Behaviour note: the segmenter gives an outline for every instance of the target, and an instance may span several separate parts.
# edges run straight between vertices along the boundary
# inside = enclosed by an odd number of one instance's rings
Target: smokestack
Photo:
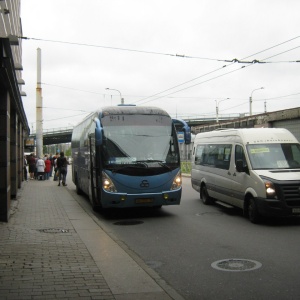
[[[43,155],[43,112],[42,108],[43,108],[42,98],[41,77],[41,50],[39,47],[37,50],[37,77],[36,98],[36,153],[37,157],[42,157]]]

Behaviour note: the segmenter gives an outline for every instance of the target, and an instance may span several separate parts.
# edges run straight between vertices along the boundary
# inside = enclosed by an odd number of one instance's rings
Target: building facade
[[[17,197],[18,191],[22,185],[24,170],[23,171],[24,161],[23,157],[24,153],[24,139],[30,134],[27,118],[24,110],[22,97],[26,94],[21,90],[24,83],[22,76],[22,40],[18,37],[22,37],[22,30],[20,14],[20,0],[0,0],[0,96],[0,190],[0,221],[8,222],[10,214],[11,201]]]

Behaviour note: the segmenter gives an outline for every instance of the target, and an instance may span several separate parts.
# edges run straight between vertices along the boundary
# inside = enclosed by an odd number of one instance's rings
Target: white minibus
[[[246,129],[226,129],[197,134],[194,141],[192,156],[192,168],[191,179],[192,187],[200,193],[200,198],[204,204],[210,204],[216,201],[220,204],[241,208],[253,223],[259,222],[262,216],[300,216],[300,144],[290,131],[280,128],[250,128]]]

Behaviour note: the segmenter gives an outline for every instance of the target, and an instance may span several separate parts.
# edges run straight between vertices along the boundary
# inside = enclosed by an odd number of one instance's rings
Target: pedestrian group
[[[36,157],[33,152],[28,156],[24,155],[24,180],[28,181],[28,172],[29,174],[29,180],[49,180],[52,176],[54,181],[58,181],[58,186],[62,185],[67,186],[66,182],[67,170],[69,163],[67,159],[64,155],[64,152],[60,152],[53,156],[47,154],[43,157]],[[26,170],[28,166],[28,171]],[[54,170],[54,175],[52,174]]]

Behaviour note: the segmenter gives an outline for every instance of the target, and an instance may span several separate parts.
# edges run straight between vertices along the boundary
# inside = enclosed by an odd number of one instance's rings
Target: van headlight
[[[102,172],[102,187],[105,191],[113,193],[116,193],[117,191],[117,190],[114,185],[112,181],[108,175],[104,172]]]
[[[182,184],[181,171],[178,171],[177,175],[174,178],[171,188],[171,190],[175,190],[180,188]]]
[[[277,199],[276,190],[274,185],[273,182],[270,181],[266,179],[263,179],[265,187],[266,193],[266,197],[269,198],[273,199]]]

